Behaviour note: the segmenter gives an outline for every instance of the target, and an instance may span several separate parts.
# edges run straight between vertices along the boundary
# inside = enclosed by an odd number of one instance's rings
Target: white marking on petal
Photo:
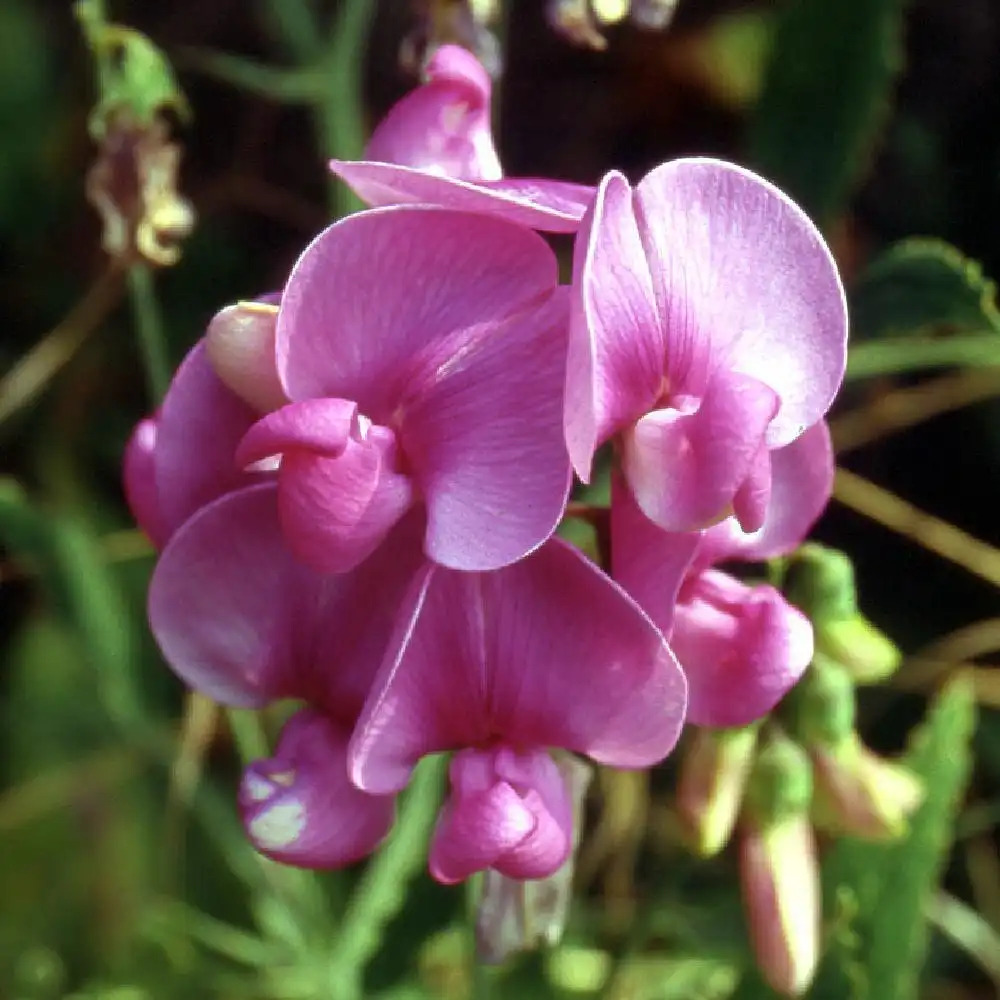
[[[249,823],[249,833],[254,842],[262,848],[272,850],[286,848],[295,843],[305,827],[307,818],[305,808],[301,802],[293,800],[281,802],[261,812]]]

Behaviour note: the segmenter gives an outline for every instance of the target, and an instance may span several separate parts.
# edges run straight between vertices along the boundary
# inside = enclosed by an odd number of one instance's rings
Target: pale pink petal
[[[278,367],[290,399],[297,400],[326,396],[357,401],[360,412],[379,425],[394,426],[397,409],[414,379],[426,383],[428,375],[443,365],[455,363],[469,329],[500,321],[551,293],[557,282],[557,261],[545,241],[535,233],[497,219],[429,207],[398,207],[354,214],[329,227],[313,241],[296,263],[283,295],[277,330]]]
[[[259,481],[260,475],[243,472],[235,463],[236,445],[260,415],[221,382],[208,361],[203,340],[190,351],[176,373],[160,408],[156,446],[156,482],[165,529],[170,533],[205,504],[232,490]]]
[[[450,766],[451,791],[440,818],[431,845],[429,859],[432,876],[446,884],[458,883],[478,871],[492,868],[509,877],[522,879],[543,878],[553,874],[565,862],[572,845],[572,802],[557,766],[548,753],[542,750],[519,752],[504,746],[490,750],[465,750],[455,755]]]
[[[149,614],[152,630],[168,663],[187,684],[225,704],[256,707],[278,698],[297,697],[321,708],[333,718],[352,724],[378,670],[404,594],[423,562],[420,546],[424,526],[418,517],[405,518],[376,553],[352,573],[323,577],[293,558],[279,527],[276,483],[265,483],[224,496],[200,511],[176,533],[160,557],[150,585]]]
[[[428,753],[500,739],[522,747],[560,747],[586,754],[601,763],[623,767],[645,767],[663,758],[673,746],[683,722],[686,682],[659,630],[626,594],[574,548],[554,538],[515,565],[487,574],[468,574],[437,568],[427,571],[408,608],[409,627],[394,640],[352,741],[350,764],[353,781],[370,791],[387,792],[403,787],[416,760]]]
[[[578,232],[573,257],[572,307],[565,391],[565,435],[573,466],[583,481],[588,483],[595,449],[618,430],[630,425],[655,405],[663,389],[665,339],[654,301],[652,283],[633,210],[631,189],[622,174],[610,173],[602,180],[595,199]]]
[[[380,162],[330,160],[330,168],[369,206],[431,205],[498,217],[525,227],[546,232],[575,233],[594,195],[595,187],[568,182],[537,178],[505,178],[500,180],[475,182],[432,174],[410,167]]]
[[[761,441],[756,453],[753,457],[747,475],[734,494],[732,504],[734,518],[741,529],[747,532],[754,532],[760,530],[764,523],[770,501],[772,465],[771,454],[764,441]]]
[[[735,497],[754,469],[768,425],[780,402],[771,390],[758,380],[720,369],[712,379],[702,399],[690,409],[668,408],[655,410],[641,418],[623,437],[623,471],[639,506],[652,521],[667,531],[688,531],[707,527],[731,513]]]
[[[842,380],[846,358],[846,304],[837,268],[818,230],[801,209],[769,182],[736,165],[705,158],[688,158],[665,163],[646,176],[635,189],[636,207],[660,315],[666,325],[668,372],[674,393],[701,395],[701,385],[720,364],[768,385],[780,399],[781,407],[768,429],[769,447],[786,445],[825,414]]]
[[[277,305],[261,302],[242,302],[222,309],[210,322],[204,338],[207,357],[215,372],[224,384],[258,413],[266,413],[288,403],[277,374],[275,350]]]
[[[698,555],[698,563],[705,565],[727,559],[764,560],[787,554],[804,540],[826,506],[832,491],[834,459],[829,430],[824,420],[820,421],[789,445],[770,453],[771,469],[771,489],[764,523],[760,529],[752,533],[743,532],[734,518],[729,518],[707,530]]]
[[[629,488],[617,472],[612,479],[611,504],[611,565],[613,578],[639,604],[668,640],[672,631],[674,611],[678,594],[686,572],[699,548],[702,532],[667,532],[655,525],[638,507]]]
[[[281,863],[307,868],[339,868],[358,860],[371,853],[387,833],[394,818],[394,796],[372,796],[358,790],[347,779],[346,754],[349,732],[314,710],[298,711],[284,727],[274,757],[252,763],[245,771],[239,793],[239,805],[249,839],[260,852]]]
[[[425,500],[428,514],[427,554],[442,565],[464,570],[495,569],[515,561],[539,546],[554,531],[564,511],[570,485],[570,471],[563,440],[561,391],[564,375],[567,314],[567,299],[560,289],[545,301],[500,325],[479,331],[453,359],[433,372],[429,384],[410,386],[416,401],[400,415],[402,447]]]
[[[125,496],[134,519],[156,548],[162,548],[170,535],[162,515],[156,480],[155,464],[158,427],[158,415],[139,421],[126,444],[123,460],[123,484]]]
[[[767,714],[799,679],[814,655],[812,624],[775,589],[766,585],[750,587],[720,571],[709,570],[686,581],[675,611],[671,645],[686,674],[689,687],[688,721],[699,726],[728,727],[745,725]]]
[[[489,76],[473,55],[459,46],[445,45],[436,50],[425,70],[426,82],[399,101],[376,128],[365,151],[365,159],[402,165],[475,181],[500,179],[502,172],[492,138],[489,119],[491,84]]]

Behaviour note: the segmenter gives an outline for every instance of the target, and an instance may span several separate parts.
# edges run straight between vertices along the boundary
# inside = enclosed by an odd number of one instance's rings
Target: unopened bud
[[[889,638],[858,612],[846,620],[826,622],[815,630],[817,649],[846,667],[855,681],[861,684],[870,684],[882,681],[893,675],[901,664],[902,654]]]
[[[815,747],[813,752],[815,781],[814,816],[816,823],[831,832],[869,839],[893,839],[906,834],[908,819],[923,799],[923,788],[917,777],[903,766],[879,757],[862,744],[855,733],[836,746]]]
[[[807,814],[812,796],[812,764],[805,750],[782,733],[772,732],[759,750],[747,785],[745,814],[758,826],[767,827],[793,817]]]
[[[786,568],[783,589],[789,600],[807,614],[817,627],[828,621],[841,621],[850,618],[858,612],[854,568],[849,558],[845,553],[814,543],[806,543],[790,557]]]
[[[692,849],[703,858],[717,854],[728,841],[735,825],[752,766],[758,731],[757,725],[742,728],[728,729],[696,728],[682,758],[677,795],[677,810]]]
[[[777,992],[788,997],[801,997],[811,982],[818,962],[820,930],[820,886],[814,834],[807,815],[801,814],[762,826],[750,818],[742,832],[740,846],[740,872],[744,910],[757,963],[766,982]]]
[[[796,736],[808,746],[819,745],[836,745],[854,731],[856,716],[856,703],[853,679],[847,669],[839,663],[817,654],[805,675],[791,694],[789,708],[794,720],[793,726]]]
[[[287,402],[277,371],[275,344],[278,307],[274,304],[262,302],[241,302],[223,309],[211,320],[205,335],[205,350],[214,372],[226,386],[259,413],[267,413],[279,408]]]
[[[566,862],[552,875],[546,878],[525,880],[509,878],[490,868],[484,873],[476,921],[476,943],[479,959],[490,964],[499,964],[513,954],[543,945],[551,948],[560,941],[569,911],[576,855],[579,843],[584,799],[594,770],[580,759],[566,752],[554,752],[553,758],[571,797],[573,809],[573,835],[571,852]]]

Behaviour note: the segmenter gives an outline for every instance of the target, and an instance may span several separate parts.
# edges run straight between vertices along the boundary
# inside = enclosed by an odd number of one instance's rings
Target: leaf
[[[995,283],[984,276],[981,266],[944,241],[925,238],[911,238],[897,243],[874,260],[864,272],[851,297],[853,324],[857,333],[866,338],[906,334],[955,334],[985,331],[1000,332],[1000,311],[997,306]]]
[[[833,925],[830,948],[810,996],[812,1000],[914,1000],[926,951],[928,939],[927,907],[935,892],[950,851],[956,817],[968,781],[972,762],[971,742],[975,731],[976,709],[971,679],[962,675],[945,687],[912,741],[904,762],[925,784],[925,801],[912,819],[909,835],[897,842],[882,845],[844,838],[829,854],[824,865],[824,897]]]
[[[841,210],[867,166],[888,107],[893,84],[901,65],[901,36],[904,0],[790,0],[780,15],[762,94],[750,124],[749,147],[753,165],[800,202],[824,226]]]

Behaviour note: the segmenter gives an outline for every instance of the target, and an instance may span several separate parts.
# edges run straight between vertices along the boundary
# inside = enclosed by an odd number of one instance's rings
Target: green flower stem
[[[363,152],[366,134],[361,89],[362,64],[365,52],[368,32],[374,11],[372,0],[343,0],[338,16],[334,24],[322,63],[322,75],[325,85],[314,106],[317,129],[324,157],[340,159],[359,159]],[[335,217],[342,217],[363,207],[356,195],[340,180],[332,177],[330,189],[330,205]]]
[[[846,378],[855,379],[941,367],[982,367],[1000,364],[1000,338],[994,333],[979,333],[938,338],[905,337],[867,341],[852,347],[849,353]]]
[[[363,971],[380,947],[384,927],[403,907],[408,885],[424,867],[429,836],[439,808],[442,783],[446,762],[443,756],[426,759],[418,766],[402,804],[395,827],[389,838],[368,865],[349,903],[338,929],[336,942],[328,967],[328,981],[331,995],[341,1000],[363,1000]]]
[[[170,383],[171,373],[162,321],[150,269],[146,264],[137,262],[131,265],[128,271],[128,287],[134,322],[150,395],[157,406],[162,400]]]

